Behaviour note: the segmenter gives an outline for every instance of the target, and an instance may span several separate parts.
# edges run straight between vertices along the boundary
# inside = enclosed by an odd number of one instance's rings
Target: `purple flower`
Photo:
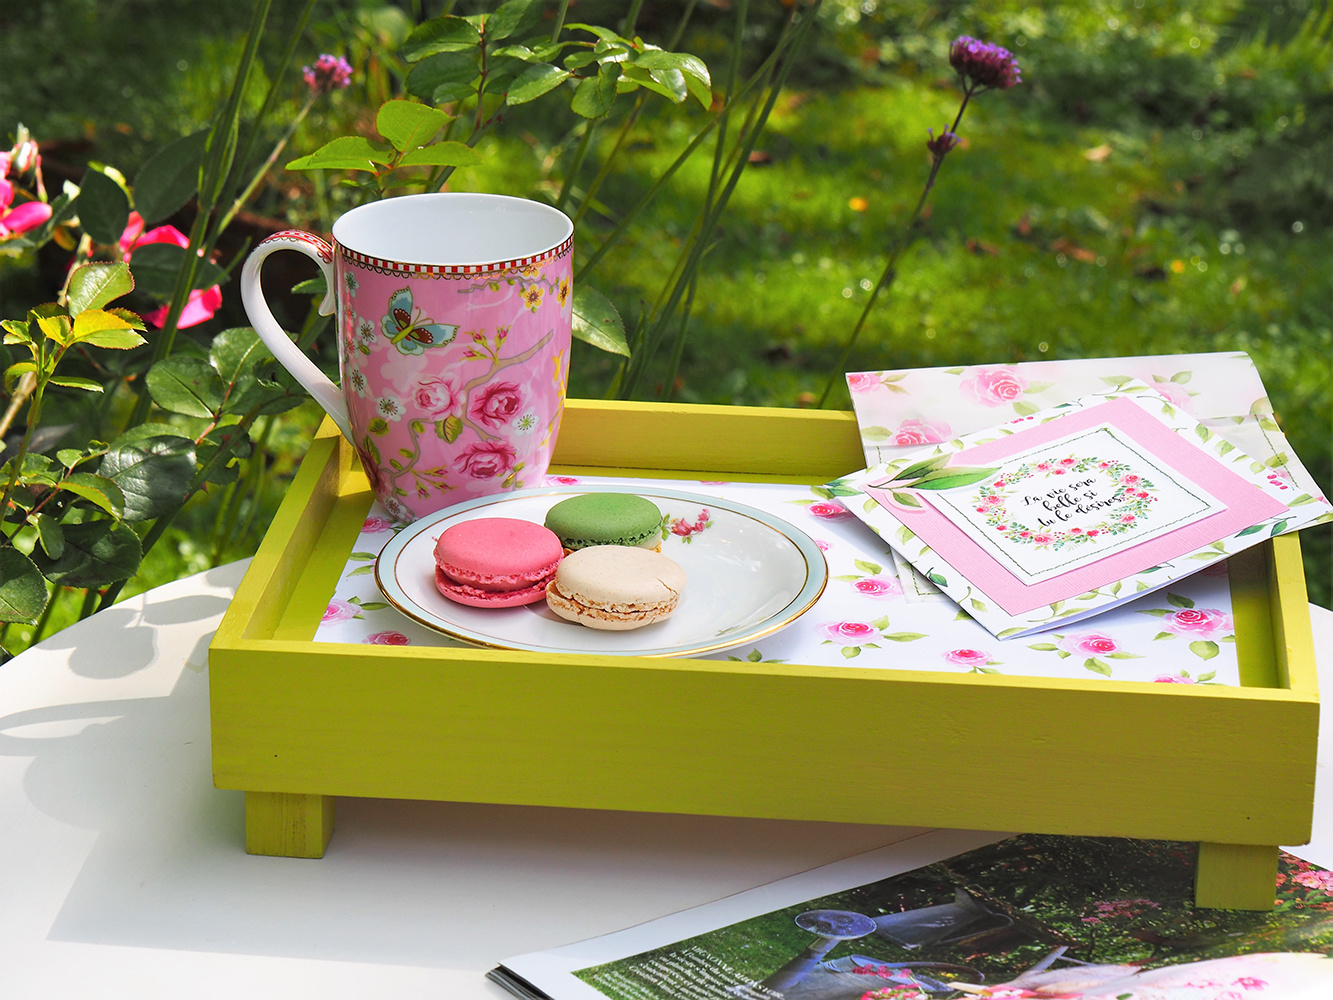
[[[312,66],[308,65],[303,68],[303,77],[307,87],[315,94],[327,93],[335,89],[343,89],[349,86],[351,79],[352,67],[344,58],[322,53]]]
[[[966,36],[960,36],[950,46],[950,63],[965,81],[980,87],[1007,89],[1021,82],[1020,70],[1012,54],[1004,48]]]
[[[936,156],[941,156],[947,153],[957,145],[960,140],[959,136],[946,128],[939,137],[935,137],[932,129],[927,129],[931,137],[926,143],[928,150]]]

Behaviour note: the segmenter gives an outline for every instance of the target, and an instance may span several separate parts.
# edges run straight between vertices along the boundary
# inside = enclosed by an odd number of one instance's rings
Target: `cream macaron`
[[[592,628],[607,630],[630,630],[663,620],[673,613],[686,584],[686,572],[672,559],[648,549],[615,545],[602,545],[577,550],[563,559],[546,590],[547,604],[558,616]]]

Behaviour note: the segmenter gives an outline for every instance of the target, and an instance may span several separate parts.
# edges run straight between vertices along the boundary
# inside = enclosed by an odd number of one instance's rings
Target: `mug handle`
[[[325,278],[327,290],[319,308],[320,315],[334,314],[336,304],[336,284],[332,247],[320,237],[300,230],[284,230],[266,238],[257,245],[245,261],[240,280],[240,290],[245,311],[258,336],[279,363],[304,387],[331,418],[348,441],[353,441],[348,412],[341,390],[302,352],[277,323],[264,298],[260,280],[262,262],[275,251],[289,249],[301,252],[318,264]]]

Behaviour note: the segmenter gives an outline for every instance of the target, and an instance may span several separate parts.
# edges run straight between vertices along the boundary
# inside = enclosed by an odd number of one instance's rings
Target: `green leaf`
[[[128,521],[150,520],[174,511],[183,501],[196,473],[196,456],[193,442],[186,437],[161,435],[127,442],[119,438],[103,458],[99,471],[101,476],[111,479],[121,490],[125,499],[123,518]]]
[[[127,225],[130,208],[129,198],[120,184],[102,171],[90,167],[85,173],[80,184],[80,192],[76,202],[80,223],[85,232],[97,243],[113,246],[117,245]]]
[[[416,62],[428,56],[443,52],[454,52],[474,49],[481,44],[481,33],[475,25],[461,17],[445,15],[426,21],[411,32],[401,51],[402,57],[409,62]]]
[[[110,302],[134,290],[135,282],[126,263],[118,262],[92,262],[81,265],[71,273],[68,286],[67,301],[70,314],[77,318],[84,310],[101,309]]]
[[[71,376],[52,376],[49,380],[49,384],[69,388],[73,388],[100,393],[104,391],[102,384],[87,378]]]
[[[131,349],[145,343],[144,339],[119,312],[112,312],[99,309],[85,309],[74,318],[72,333],[73,341],[103,348],[122,349]],[[144,324],[136,318],[132,322],[137,323],[138,329],[144,329]]]
[[[946,587],[948,583],[946,578],[937,572],[932,572],[926,577],[929,581],[939,587]]]
[[[1186,597],[1168,592],[1166,596],[1168,603],[1176,607],[1185,608],[1192,608],[1196,605],[1193,600]]]
[[[866,560],[857,559],[853,561],[856,567],[864,572],[872,575],[876,575],[882,572],[882,566]]]
[[[167,411],[197,417],[209,418],[215,416],[221,408],[225,391],[224,382],[207,359],[192,355],[174,354],[155,364],[147,374],[147,385],[153,401]]]
[[[1050,643],[1036,643],[1028,646],[1028,648],[1039,651],[1055,651],[1059,648],[1055,645]]]
[[[58,559],[64,551],[64,538],[60,523],[56,519],[45,513],[38,513],[34,520],[39,542],[47,556],[53,559]]]
[[[374,142],[362,136],[342,136],[328,142],[313,153],[288,162],[286,168],[292,170],[327,169],[354,169],[375,171],[377,165],[388,165],[393,161],[392,147],[385,143]]]
[[[892,491],[891,495],[894,501],[903,506],[911,508],[921,508],[923,505],[916,497],[909,493],[898,491]]]
[[[1107,677],[1112,677],[1112,669],[1109,665],[1094,657],[1086,660],[1083,665],[1085,669]]]
[[[595,119],[606,117],[614,103],[616,94],[616,82],[620,74],[619,64],[613,63],[606,63],[599,66],[597,77],[589,77],[581,80],[576,89],[571,105],[571,110],[584,118]]]
[[[445,141],[421,148],[409,150],[399,159],[399,166],[416,166],[420,165],[464,167],[482,163],[483,157],[475,149],[457,141]]]
[[[584,283],[575,287],[573,295],[573,336],[604,351],[628,357],[630,354],[623,321],[615,307],[608,298],[596,289]]]
[[[458,416],[452,415],[437,423],[437,434],[448,443],[452,443],[457,440],[463,429],[462,421]]]
[[[408,75],[406,85],[408,93],[432,104],[443,104],[461,100],[476,93],[479,70],[475,56],[469,52],[442,52],[424,58],[411,69]]]
[[[35,622],[46,606],[48,595],[46,584],[41,572],[31,559],[12,547],[0,548],[0,622],[29,623]]]
[[[949,468],[928,473],[912,485],[913,489],[939,491],[970,485],[991,477],[997,470],[993,468],[977,468],[960,467]]]
[[[137,533],[127,525],[105,519],[63,525],[64,545],[60,558],[49,558],[38,550],[34,550],[33,561],[49,580],[61,586],[96,589],[127,579],[135,573],[142,559],[142,549]]]
[[[202,130],[176,140],[161,149],[146,161],[135,177],[133,188],[135,208],[148,226],[166,218],[184,206],[198,191],[199,174],[209,130]]]
[[[484,21],[484,36],[488,43],[497,42],[529,30],[539,21],[541,14],[542,0],[506,0]]]
[[[424,146],[451,120],[451,116],[436,108],[405,100],[390,100],[381,105],[376,118],[376,127],[379,134],[401,152]]]
[[[1273,525],[1272,529],[1270,531],[1270,537],[1274,537],[1286,530],[1288,524],[1288,520],[1282,520]]]
[[[568,71],[547,63],[539,63],[526,68],[511,84],[507,93],[507,103],[514,105],[524,104],[536,99],[556,88],[571,76]]]
[[[893,633],[885,633],[881,635],[881,638],[896,642],[904,642],[917,640],[926,637],[926,634],[911,632],[897,632]]]
[[[187,248],[167,243],[153,243],[139,246],[134,250],[130,264],[138,290],[163,298],[170,298],[174,291],[177,275],[184,263],[188,252]],[[218,285],[226,280],[226,275],[219,266],[201,259],[197,262],[193,289],[202,289]]]
[[[378,417],[374,417],[370,422],[367,429],[372,434],[381,436],[388,433],[390,428],[388,423],[384,418]]]
[[[1024,400],[1018,400],[1013,403],[1013,408],[1015,412],[1021,416],[1028,416],[1039,412],[1040,407],[1035,404]]]
[[[857,646],[845,646],[840,650],[843,656],[850,659],[860,655],[861,649]]]
[[[896,474],[891,481],[896,482],[913,480],[921,477],[929,471],[942,468],[948,461],[949,455],[938,455],[910,465]]]
[[[1219,651],[1219,647],[1217,643],[1209,640],[1197,640],[1189,644],[1189,648],[1192,653],[1204,660],[1210,659],[1218,655]]]
[[[59,488],[89,501],[116,518],[122,517],[125,507],[125,495],[115,482],[105,476],[86,473],[74,473],[60,481]],[[48,553],[54,558],[59,555],[48,549]]]

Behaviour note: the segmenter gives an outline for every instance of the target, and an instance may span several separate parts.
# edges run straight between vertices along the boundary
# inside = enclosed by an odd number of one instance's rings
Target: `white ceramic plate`
[[[632,490],[621,486],[578,485],[524,490],[463,503],[421,519],[398,533],[381,551],[375,566],[376,582],[389,603],[412,620],[451,637],[482,646],[550,653],[572,652],[648,656],[693,656],[756,640],[789,625],[816,603],[827,581],[827,567],[821,552],[808,535],[774,515],[718,498],[653,487]],[[444,598],[434,586],[434,546],[441,533],[453,524],[481,517],[506,517],[542,523],[549,508],[564,498],[590,492],[632,492],[655,503],[665,516],[694,525],[706,510],[707,527],[687,537],[669,533],[662,551],[685,569],[688,583],[675,613],[665,621],[629,631],[600,631],[560,619],[542,602],[510,609],[480,609],[457,604]]]

